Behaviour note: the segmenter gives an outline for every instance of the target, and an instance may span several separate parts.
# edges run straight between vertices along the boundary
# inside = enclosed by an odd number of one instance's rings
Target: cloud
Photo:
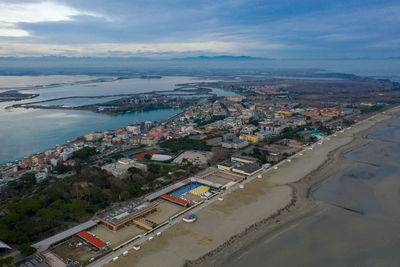
[[[6,54],[12,56],[24,56],[47,55],[74,56],[103,56],[116,55],[121,56],[144,55],[151,55],[169,53],[186,53],[193,52],[219,54],[228,53],[234,55],[240,55],[244,50],[267,49],[280,49],[285,46],[280,44],[275,44],[243,43],[230,42],[212,41],[206,41],[202,42],[175,42],[157,43],[104,43],[72,45],[60,45],[38,44],[15,43],[11,46],[7,45],[0,46],[0,54]]]
[[[83,11],[64,5],[54,2],[36,2],[32,3],[0,3],[0,36],[11,37],[25,37],[30,35],[29,32],[19,28],[19,23],[55,22],[60,21],[70,21],[74,19],[74,16],[85,15],[89,16],[100,17],[101,15],[91,12]]]
[[[6,3],[0,3],[0,48],[0,56],[48,55],[83,56],[108,56],[117,55],[124,56],[169,54],[233,54],[283,58],[294,57],[322,57],[327,55],[331,57],[349,55],[356,57],[371,56],[384,53],[388,56],[397,56],[399,49],[398,42],[391,41],[400,39],[400,6],[396,0],[376,0],[366,1],[361,4],[359,0],[339,0],[331,1],[309,0],[300,1],[290,0],[251,1],[241,0],[206,0],[198,1],[176,0],[119,0],[115,1],[103,0],[19,0],[17,5],[14,0],[0,0]],[[387,49],[379,51],[384,45]]]

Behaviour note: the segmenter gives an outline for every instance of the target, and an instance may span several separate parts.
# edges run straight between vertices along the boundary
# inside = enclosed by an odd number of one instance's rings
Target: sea
[[[312,197],[318,201],[323,202],[325,207],[319,212],[303,219],[278,233],[272,237],[268,235],[261,238],[232,256],[224,266],[230,267],[249,266],[383,266],[400,266],[400,211],[399,207],[400,199],[400,120],[396,120],[373,132],[368,135],[369,143],[345,155],[348,160],[352,161],[351,167],[340,170],[334,175],[326,180],[313,192]]]
[[[99,103],[115,99],[112,95],[142,93],[154,91],[174,90],[178,84],[200,82],[199,78],[179,76],[169,76],[158,79],[143,79],[137,78],[117,80],[106,82],[95,81],[99,77],[80,75],[68,76],[58,75],[50,76],[0,76],[0,92],[13,89],[20,90],[26,93],[37,93],[41,96],[32,99],[15,102],[0,102],[0,164],[21,159],[35,153],[42,152],[57,145],[61,145],[82,135],[96,131],[103,131],[115,129],[132,124],[139,120],[150,121],[164,120],[184,110],[184,108],[174,108],[128,113],[121,115],[112,115],[96,113],[89,111],[46,109],[5,108],[17,103],[27,103],[71,96],[80,96],[80,98],[66,99],[52,101],[52,104],[71,106]],[[216,89],[212,89],[215,94],[223,96],[235,95],[234,93]],[[111,96],[104,98],[86,98],[86,96]],[[100,78],[113,78],[104,76]],[[50,104],[49,101],[42,104]]]

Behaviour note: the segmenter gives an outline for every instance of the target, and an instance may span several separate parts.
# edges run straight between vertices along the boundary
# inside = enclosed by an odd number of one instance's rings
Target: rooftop
[[[246,173],[250,174],[260,169],[261,167],[257,164],[241,164],[239,165],[234,167],[234,169],[240,170]]]
[[[115,209],[105,213],[98,216],[98,218],[108,222],[109,223],[113,225],[117,225],[127,220],[136,216],[145,211],[153,208],[158,205],[158,202],[153,202],[149,203],[144,200],[135,200],[130,203],[125,205],[125,206]]]

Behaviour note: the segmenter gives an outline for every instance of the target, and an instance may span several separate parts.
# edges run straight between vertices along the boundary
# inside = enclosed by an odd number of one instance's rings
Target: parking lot
[[[88,262],[92,258],[100,256],[104,252],[93,248],[92,246],[87,244],[76,237],[72,237],[72,238],[65,242],[59,244],[52,248],[51,252],[59,256],[66,262],[72,266],[79,266],[84,263]],[[82,245],[77,245],[80,243]]]

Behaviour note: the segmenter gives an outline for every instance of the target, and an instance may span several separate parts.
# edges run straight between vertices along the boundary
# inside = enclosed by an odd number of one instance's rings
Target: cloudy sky
[[[273,58],[365,58],[400,57],[400,1],[371,0],[294,0],[290,1],[278,0],[251,1],[237,0],[115,0],[46,0],[42,1],[10,0],[0,0],[0,56],[31,56],[50,55],[73,56],[135,56],[166,57],[208,55],[242,55]]]

